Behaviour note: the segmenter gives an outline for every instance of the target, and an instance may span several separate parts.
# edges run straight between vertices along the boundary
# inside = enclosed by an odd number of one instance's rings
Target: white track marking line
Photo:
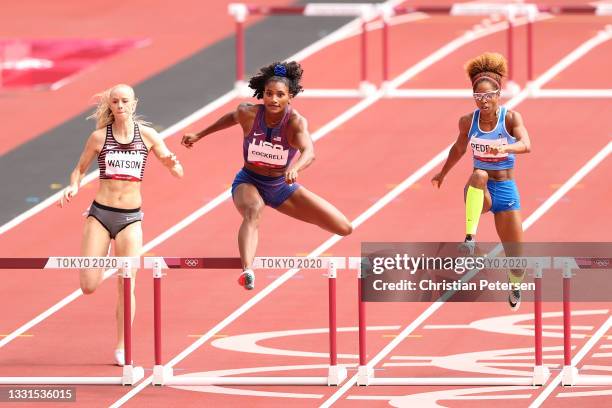
[[[458,48],[487,34],[491,34],[506,29],[503,22],[478,31],[465,34],[457,41],[453,41],[453,47],[445,46],[427,57],[428,65],[420,62],[402,74],[403,81],[406,81],[424,70]],[[156,246],[162,243],[188,226],[227,200],[231,197],[231,189],[228,189],[194,212],[147,243],[143,246],[142,253],[146,253]],[[312,134],[313,141],[317,141],[373,104],[384,96],[384,92],[380,90],[362,100],[320,128]],[[17,329],[0,341],[0,348],[4,346],[77,298],[82,294],[81,289],[77,290]],[[443,159],[446,152],[444,151],[433,159],[435,161],[434,166]],[[107,270],[104,275],[104,280],[113,275],[117,270]],[[391,86],[399,86],[402,82],[394,80]],[[314,53],[317,49],[310,47],[310,53]],[[311,54],[303,53],[303,57]],[[356,219],[357,224],[361,222]],[[174,130],[179,130],[178,126]]]
[[[612,151],[612,142],[610,142],[571,177],[564,183],[562,187],[554,193],[523,222],[523,227],[525,231],[531,226],[572,188]],[[444,304],[444,302],[435,302],[420,315],[399,334],[367,364],[372,367],[376,365],[411,333]],[[357,374],[351,378],[335,393],[319,407],[329,407],[335,402],[350,388],[357,382]],[[563,190],[563,194],[556,194],[559,190]],[[606,330],[600,335],[605,334]]]
[[[576,367],[579,362],[585,357],[588,352],[597,342],[600,338],[604,336],[612,325],[612,317],[609,317],[593,336],[589,339],[578,353],[577,352],[571,361],[573,367]],[[562,378],[562,372],[556,376],[529,406],[529,408],[538,408],[558,386],[561,382]]]
[[[239,97],[239,92],[234,89],[208,104],[161,132],[160,136],[164,139],[192,124],[218,109],[232,100]],[[331,45],[346,38],[348,34],[355,32],[361,24],[360,19],[355,19],[292,56],[286,60],[302,60]],[[11,220],[0,227],[0,235],[8,231],[31,217],[56,203],[61,197],[63,190],[60,190],[40,203]],[[486,30],[482,30],[482,34],[472,32],[476,37],[470,38],[473,40],[492,33],[505,30],[507,28],[501,22],[496,25],[492,25]],[[99,170],[95,170],[84,177],[80,186],[82,186],[98,178]],[[405,82],[412,77],[422,71],[422,67],[415,67],[415,72],[405,72],[405,78],[401,78],[401,82]],[[386,3],[392,6],[400,5],[404,0],[393,0]],[[518,18],[516,24],[518,26],[526,22]],[[406,23],[412,20],[406,19],[401,23]]]
[[[299,269],[293,269],[286,272],[206,333],[168,363],[168,367],[176,364],[212,337],[279,286],[292,277]],[[426,174],[433,170],[446,156],[448,148],[441,152],[380,199],[372,206],[353,221],[353,227],[356,228],[363,223]],[[483,36],[483,32],[490,34],[504,30],[503,22],[478,31],[463,35],[457,40],[452,41],[453,47],[445,46],[436,51],[427,58],[429,65],[419,62],[402,74],[403,81],[406,81],[440,60],[462,46]],[[318,132],[328,132],[339,126],[383,97],[385,91],[379,90],[350,108],[331,122],[320,128]],[[152,382],[153,376],[143,379],[143,381],[114,403],[111,407],[119,407],[141,391]],[[319,256],[328,248],[337,243],[342,237],[334,235],[307,256]],[[396,87],[404,83],[394,79],[391,83],[391,87]]]
[[[228,189],[200,208],[143,246],[142,253],[148,252],[153,248],[163,242],[215,208],[231,197],[231,189]],[[165,138],[188,126],[236,98],[237,92],[232,90],[219,98],[161,132],[160,137]],[[78,289],[73,292],[5,337],[0,342],[0,349],[4,346],[82,295],[82,291]],[[343,38],[347,31],[354,30],[355,21],[359,22],[359,20],[354,20],[312,44],[288,59],[302,60],[337,41],[336,37]],[[0,235],[58,201],[63,192],[58,192],[49,198],[0,227]],[[313,133],[312,138],[316,141],[335,128],[339,126],[368,106],[364,106],[353,111],[348,111],[337,117],[332,121]],[[85,176],[81,185],[87,184],[98,177],[99,171],[97,170]],[[116,269],[112,269],[105,272],[103,279],[104,280],[116,273]],[[393,1],[394,5],[402,1]]]
[[[231,101],[237,97],[237,92],[233,90],[224,95],[198,110],[161,132],[160,136],[164,139],[184,128],[192,124]],[[62,195],[64,190],[63,188],[35,206],[22,213],[0,227],[0,236],[8,231],[35,215],[47,208],[57,203]],[[81,187],[97,179],[99,175],[99,169],[87,174],[83,179],[81,183]]]
[[[167,364],[171,367],[178,363],[228,325],[273,290],[297,273],[298,269],[292,269],[282,275],[201,337]],[[356,228],[372,216],[422,177],[431,171],[444,160],[447,154],[448,148],[442,151],[383,197],[353,221],[354,228]],[[452,40],[455,49],[445,46],[426,58],[432,64],[442,59],[437,53],[447,55],[463,45],[483,36],[482,31],[491,33],[502,30],[496,26],[491,26],[484,30],[469,33],[462,36],[463,41]],[[144,380],[120,399],[110,407],[119,407],[141,391],[152,382],[152,375]],[[343,238],[335,234],[307,256],[318,256]],[[357,110],[356,114],[375,101],[381,98],[383,91],[379,91],[362,101],[348,111]],[[419,73],[427,67],[422,62],[404,72],[401,76],[404,81]],[[528,91],[523,91],[513,99],[517,101],[513,107],[528,96]],[[396,79],[390,82],[392,87],[397,87],[403,83]],[[364,107],[357,109],[371,99],[375,100]],[[356,375],[351,380],[356,381]]]
[[[161,139],[164,139],[187,127],[240,96],[236,90],[232,90],[218,98],[167,128],[160,132]],[[355,19],[348,23],[310,45],[287,59],[288,60],[302,60],[339,41],[347,37],[351,33],[359,29],[361,23],[360,19]],[[0,235],[20,224],[29,218],[58,202],[63,193],[62,189],[28,210],[17,216],[10,221],[0,226]],[[99,174],[99,170],[95,170],[84,177],[81,183],[82,186],[97,179]],[[398,5],[404,0],[394,0],[387,2],[392,6]]]
[[[609,154],[612,148],[612,142],[610,142],[571,177],[526,219],[522,224],[525,231],[532,225],[561,198]],[[429,317],[445,303],[441,301],[433,304],[429,307],[410,324],[368,363],[368,366],[373,367],[378,363]],[[535,88],[538,88],[554,77],[549,73],[554,72],[559,73],[563,71],[556,66],[562,65],[565,70],[570,64],[568,61],[574,62],[587,53],[588,51],[601,43],[600,41],[593,41],[593,38],[588,40],[561,60],[542,75],[548,81],[540,81],[541,76],[531,85]],[[357,382],[357,375],[353,375],[345,384],[319,407],[326,408],[331,406],[335,402],[351,387]],[[512,108],[527,98],[529,90],[525,89],[505,105]],[[588,43],[591,48],[587,49],[583,46]],[[601,32],[594,37],[595,38],[600,38]],[[575,50],[581,50],[579,54]],[[571,59],[567,58],[571,55]]]

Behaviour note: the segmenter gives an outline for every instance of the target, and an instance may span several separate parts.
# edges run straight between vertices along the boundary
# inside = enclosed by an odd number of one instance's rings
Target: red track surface
[[[469,100],[381,100],[316,143],[317,162],[300,177],[303,184],[334,203],[352,220],[448,145],[455,138],[457,117],[474,108]],[[527,217],[610,140],[611,125],[604,120],[611,107],[609,100],[528,100],[517,107],[524,117],[533,140],[533,153],[517,159],[517,182],[521,192],[523,217]],[[94,296],[82,297],[27,332],[34,336],[17,339],[0,350],[0,375],[118,375],[118,369],[110,365],[115,338],[112,306],[115,296],[114,282],[106,282]],[[234,130],[208,138],[192,152],[181,150],[176,136],[167,139],[171,149],[177,151],[186,169],[186,179],[177,183],[152,161],[144,183],[146,243],[228,188],[240,164],[239,139]],[[440,241],[460,239],[463,231],[462,187],[471,166],[467,156],[448,177],[441,191],[432,190],[427,175],[326,253],[340,256],[359,255],[361,241]],[[238,289],[232,271],[170,271],[164,281],[164,358],[167,362],[196,340],[192,335],[205,333],[256,294]],[[452,304],[445,305],[377,366],[379,376],[473,375],[459,371],[428,367],[385,367],[392,356],[439,356],[478,351],[532,347],[532,337],[499,334],[468,329],[432,329],[428,325],[468,324],[484,318],[512,316],[504,304]],[[302,271],[218,333],[221,337],[275,331],[327,328],[326,282],[317,271]],[[609,210],[608,176],[612,168],[608,157],[526,232],[528,241],[607,241],[612,223]],[[41,256],[77,254],[82,224],[80,214],[92,199],[95,187],[87,186],[68,209],[49,208],[0,237],[1,256]],[[177,364],[175,374],[234,368],[326,364],[326,332],[317,334],[269,338],[259,343],[268,347],[321,353],[321,357],[280,356],[220,350],[209,342]],[[0,321],[0,333],[7,334],[77,288],[74,272],[25,271],[4,275],[0,307],[11,312]],[[148,387],[127,403],[131,406],[318,406],[338,389],[323,387],[233,387],[261,392],[313,394],[312,398],[280,398],[218,394]],[[227,201],[149,252],[161,256],[236,256],[235,237],[240,220],[231,202]],[[452,390],[463,387],[355,387],[341,397],[336,406],[389,406],[388,398],[433,391],[443,392],[437,397],[444,406],[527,406],[542,390],[507,388],[491,394],[486,387],[472,391],[477,395],[524,395],[518,399],[452,400]],[[286,256],[308,253],[328,238],[329,234],[267,209],[261,226],[259,254]],[[392,78],[475,23],[466,19],[452,25],[445,17],[394,28],[409,38],[403,47],[395,47]],[[409,87],[465,87],[461,68],[468,57],[504,44],[503,34],[495,34],[461,48],[419,75]],[[391,326],[368,332],[368,355],[372,358],[429,305],[414,303],[368,305],[368,326]],[[134,360],[148,369],[153,365],[151,272],[141,270],[137,284],[138,312],[134,330]],[[356,37],[310,57],[305,63],[310,86],[350,86],[358,79],[342,80],[336,71],[324,67],[339,66],[347,58],[354,58]],[[545,22],[536,24],[538,35],[568,38],[538,49],[535,75],[539,75],[594,33]],[[586,70],[603,65],[609,43],[595,49],[549,84],[554,87],[601,88],[610,83],[603,70]],[[312,131],[318,129],[357,101],[297,99],[296,106],[309,120]],[[353,272],[340,272],[338,291],[338,327],[357,326],[356,280]],[[78,401],[84,405],[110,405],[130,390],[122,387],[78,387]],[[558,389],[548,399],[547,406],[609,406],[611,397],[560,398],[555,395],[591,389]],[[356,354],[357,333],[353,331],[339,333],[339,353]],[[601,314],[575,317],[574,324],[594,327],[581,333],[592,334],[605,319]],[[478,237],[484,241],[497,241],[491,215],[482,219]],[[259,272],[257,293],[285,271]],[[324,375],[323,369],[263,373],[259,375]],[[545,363],[560,363],[561,350],[545,352]],[[610,365],[609,359],[589,358],[596,348],[583,360],[589,364]],[[200,128],[231,107],[224,107],[193,127]],[[544,347],[561,346],[561,338],[544,337]],[[607,305],[576,304],[575,310],[600,309]],[[530,324],[531,305],[525,304],[519,313],[528,315],[522,324]],[[546,303],[545,311],[561,311],[559,303]],[[430,24],[437,29],[424,41],[424,30]],[[340,357],[341,364],[357,363],[356,357]],[[545,324],[561,324],[560,317],[545,318]],[[394,401],[395,406],[408,406],[409,399]],[[575,339],[577,350],[587,340]],[[328,73],[318,85],[319,73]],[[410,406],[426,406],[422,400]]]
[[[0,140],[0,155],[75,116],[88,108],[82,101],[89,101],[94,94],[117,83],[137,84],[234,32],[234,21],[227,11],[229,0],[220,0],[204,3],[196,0],[180,0],[167,2],[139,0],[126,2],[89,1],[80,3],[68,0],[49,2],[14,2],[3,8],[0,17],[0,36],[4,38],[55,38],[62,39],[85,38],[99,39],[110,38],[125,38],[150,39],[150,45],[134,49],[105,60],[80,73],[68,84],[57,91],[28,91],[10,92],[10,97],[0,97],[0,112],[10,113],[2,117],[2,130],[3,136]],[[290,1],[264,0],[258,4],[288,4]],[[253,16],[247,20],[248,26],[258,21],[262,17]],[[83,136],[75,134],[75,139]]]

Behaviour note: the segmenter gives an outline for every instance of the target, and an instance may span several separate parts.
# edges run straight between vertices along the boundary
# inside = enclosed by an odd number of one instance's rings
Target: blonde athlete
[[[175,176],[179,178],[183,177],[183,168],[173,153],[169,151],[164,142],[155,130],[144,123],[135,114],[137,102],[133,89],[127,85],[119,84],[99,94],[99,101],[96,112],[90,118],[96,119],[96,129],[89,137],[77,165],[70,175],[70,184],[65,190],[59,203],[61,207],[77,195],[81,181],[94,158],[97,158],[100,174],[99,188],[89,209],[84,229],[81,250],[81,256],[106,256],[109,252],[111,240],[115,239],[115,256],[140,256],[142,247],[142,239],[141,184],[149,151],[153,151],[162,164]],[[118,365],[124,365],[123,334],[123,280],[118,278],[118,299],[116,311],[117,327],[117,346],[115,352],[115,358]],[[102,282],[103,269],[86,269],[80,271],[80,285],[84,294],[92,294]],[[135,299],[132,291],[132,321],[135,313]]]

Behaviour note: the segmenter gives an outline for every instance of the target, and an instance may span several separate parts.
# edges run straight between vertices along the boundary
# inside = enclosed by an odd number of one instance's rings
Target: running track
[[[317,163],[303,174],[301,182],[337,205],[353,220],[447,146],[456,133],[456,118],[473,107],[469,100],[385,100],[376,102],[317,142]],[[534,153],[519,159],[517,172],[525,219],[610,141],[610,125],[592,118],[603,118],[610,105],[607,100],[529,100],[516,107],[525,117],[534,142]],[[106,283],[95,296],[80,298],[27,332],[34,337],[20,337],[2,348],[3,374],[36,375],[113,375],[117,370],[110,365],[114,326],[109,306],[114,302],[114,284]],[[145,243],[153,239],[226,189],[240,165],[235,131],[211,137],[189,153],[178,149],[178,137],[168,138],[169,145],[179,153],[188,174],[182,182],[175,182],[152,161],[144,188],[146,206]],[[430,171],[350,235],[324,252],[336,255],[358,255],[361,241],[420,241],[456,239],[462,235],[461,189],[470,166],[465,158],[439,192],[429,188]],[[256,294],[236,290],[233,276],[225,272],[173,272],[165,282],[165,360],[170,360],[195,340],[191,335],[205,333]],[[300,272],[216,334],[219,338],[241,334],[326,327],[325,280],[316,274]],[[611,169],[608,157],[526,231],[529,241],[566,240],[605,241],[611,222],[605,214],[607,176]],[[487,344],[486,349],[531,347],[531,339],[462,329],[450,336],[426,327],[435,324],[464,324],[483,318],[508,315],[504,305],[485,309],[472,305],[450,304],[444,306],[395,350],[392,355],[445,355],[479,350],[476,345]],[[95,192],[89,185],[68,209],[49,208],[0,237],[4,256],[36,256],[76,254],[82,221],[79,215]],[[21,293],[16,299],[3,296],[2,306],[13,313],[2,320],[1,333],[9,333],[75,289],[74,275],[67,272],[26,271],[4,277],[3,293]],[[235,232],[240,222],[231,203],[227,201],[148,252],[153,254],[222,256],[235,254]],[[260,254],[289,255],[312,252],[330,235],[267,210],[261,230]],[[325,358],[289,357],[220,351],[208,342],[176,366],[186,372],[247,367],[325,364]],[[284,406],[288,401],[282,398],[200,393],[166,388],[147,388],[130,399],[128,405],[239,405]],[[439,24],[436,17],[395,29],[408,34],[403,69],[413,65],[475,23],[464,19],[452,26]],[[388,304],[369,307],[368,324],[387,328],[370,332],[368,351],[371,358],[428,306],[417,304]],[[442,77],[455,87],[465,86],[459,69],[468,57],[504,42],[502,34],[493,34],[458,49],[417,76],[414,87],[437,87]],[[590,31],[542,22],[537,25],[538,35],[569,38],[538,53],[538,76],[594,34]],[[148,271],[141,273],[137,289],[139,311],[135,328],[135,361],[149,368],[152,364],[150,279]],[[579,74],[605,56],[609,42],[593,50],[548,84],[552,87],[610,87],[609,79],[600,71],[586,77]],[[443,390],[428,388],[371,387],[366,389],[352,388],[338,399],[337,406],[387,406],[388,397]],[[297,100],[296,107],[309,118],[311,130],[316,131],[357,102],[353,100]],[[356,278],[351,274],[341,274],[338,303],[340,328],[356,326]],[[269,347],[325,353],[325,332],[315,335],[274,338],[261,342]],[[292,398],[291,404],[316,407],[335,393],[337,388],[259,387],[256,391],[314,394],[315,398]],[[123,388],[78,387],[79,402],[108,406],[131,390]],[[305,68],[321,66],[333,55],[339,63],[353,56],[354,40],[347,40],[306,60]],[[385,375],[462,375],[441,369],[379,367]],[[340,353],[353,354],[356,350],[356,333],[349,332],[339,335]],[[542,391],[511,388],[491,395],[518,395],[526,405]],[[479,234],[482,240],[496,240],[491,218],[484,217]],[[591,326],[594,333],[606,316],[588,315],[575,322]],[[259,274],[257,293],[284,272]],[[449,28],[422,42],[427,23]],[[449,392],[440,397],[450,406],[474,406],[479,400],[449,401]],[[578,400],[554,395],[548,397],[549,405],[575,404]],[[586,213],[592,216],[577,229],[574,220]],[[579,400],[606,404],[605,395]],[[198,129],[215,118],[214,112],[193,127]],[[545,347],[560,346],[560,339],[546,339]],[[550,303],[545,310],[559,311],[559,304]],[[516,405],[516,401],[505,399],[495,403]],[[527,314],[532,310],[526,305],[520,312]],[[355,363],[350,355],[342,363]],[[33,282],[26,291],[22,282]],[[547,362],[556,363],[555,352]],[[586,340],[577,338],[578,349]],[[566,395],[574,390],[557,390]]]

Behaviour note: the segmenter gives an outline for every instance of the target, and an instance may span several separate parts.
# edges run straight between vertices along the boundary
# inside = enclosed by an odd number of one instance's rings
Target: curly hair
[[[303,72],[303,70],[298,62],[293,61],[289,62],[275,62],[267,66],[261,68],[258,74],[252,77],[249,81],[249,87],[254,90],[253,96],[259,99],[263,98],[265,86],[271,81],[276,81],[283,82],[288,88],[289,92],[292,96],[296,96],[299,92],[304,91],[300,83]]]
[[[508,67],[507,61],[504,56],[498,53],[486,52],[468,61],[465,66],[465,70],[471,81],[473,89],[475,89],[477,84],[483,80],[488,80],[492,83],[500,90],[502,79],[507,75]]]

